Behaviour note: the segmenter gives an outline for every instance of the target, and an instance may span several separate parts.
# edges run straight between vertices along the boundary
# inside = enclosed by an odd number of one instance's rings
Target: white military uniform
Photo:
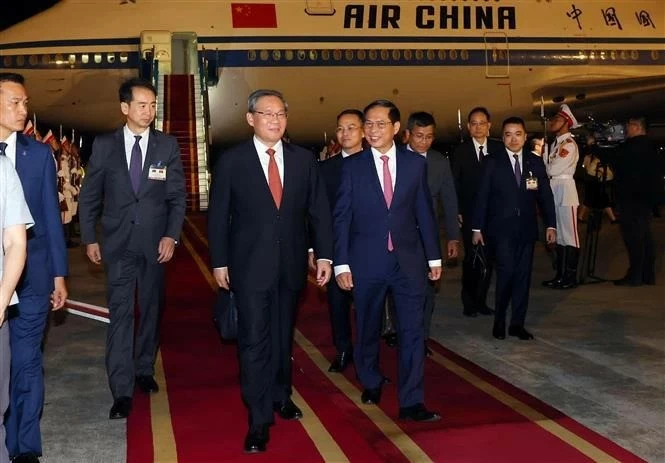
[[[579,158],[579,149],[571,134],[566,133],[557,137],[552,145],[546,158],[546,167],[554,199],[557,225],[557,244],[564,246],[580,247],[577,226],[577,208],[579,204],[579,199],[574,178],[573,178]]]

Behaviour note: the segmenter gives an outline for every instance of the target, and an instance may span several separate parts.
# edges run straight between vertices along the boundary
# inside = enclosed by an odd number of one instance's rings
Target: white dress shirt
[[[267,153],[269,147],[264,144],[254,135],[253,139],[266,180],[269,184],[268,172],[270,157]],[[275,152],[274,156],[277,166],[281,184],[284,185],[284,162],[283,145],[280,139],[272,148]]]
[[[479,150],[480,146],[483,146],[483,156],[485,156],[488,154],[487,151],[487,143],[488,139],[486,138],[483,143],[478,142],[475,138],[472,138],[477,159],[480,161],[480,152]]]
[[[427,152],[423,153],[416,152],[409,144],[406,144],[406,146],[407,150],[421,155],[426,158],[427,156]]]
[[[394,143],[386,153],[382,153],[372,147],[371,150],[377,174],[382,190],[384,190],[383,169],[384,161],[380,158],[383,156],[388,156],[388,166],[391,176],[393,191],[394,191],[397,173],[396,154],[396,147]],[[334,269],[335,276],[348,272],[351,272],[350,266],[345,264],[335,266]],[[439,267],[443,264],[441,259],[433,260],[427,262],[430,267]]]
[[[150,128],[139,134],[134,133],[125,125],[123,129],[125,150],[126,159],[128,170],[130,169],[131,156],[133,147],[135,143],[135,136],[141,136],[139,143],[141,149],[142,155],[141,165],[142,169],[146,158]]]
[[[5,151],[6,157],[10,160],[15,169],[16,165],[16,158],[17,136],[17,132],[12,132],[9,137],[3,142],[7,144]]]
[[[350,153],[348,153],[343,150],[342,149],[341,154],[343,158],[348,158],[346,157],[353,155]]]

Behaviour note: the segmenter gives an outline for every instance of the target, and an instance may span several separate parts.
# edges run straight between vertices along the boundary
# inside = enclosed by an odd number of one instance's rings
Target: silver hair
[[[251,93],[248,98],[248,112],[252,113],[256,111],[256,106],[259,99],[266,96],[273,96],[279,98],[282,102],[284,104],[285,110],[288,110],[288,104],[285,99],[281,92],[276,90],[266,89],[260,89]]]

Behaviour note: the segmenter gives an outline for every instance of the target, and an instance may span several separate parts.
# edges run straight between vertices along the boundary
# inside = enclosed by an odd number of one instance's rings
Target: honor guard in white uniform
[[[561,289],[567,289],[574,288],[577,284],[577,268],[580,246],[577,225],[577,210],[579,202],[574,176],[579,157],[579,149],[569,130],[580,126],[568,106],[563,104],[556,115],[548,123],[548,130],[556,137],[544,159],[555,203],[557,230],[557,243],[556,247],[557,263],[557,270],[554,278],[543,282],[544,286]]]

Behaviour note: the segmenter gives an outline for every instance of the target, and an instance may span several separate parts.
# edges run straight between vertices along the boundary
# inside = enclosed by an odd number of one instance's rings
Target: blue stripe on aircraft
[[[505,52],[494,54],[485,50],[433,49],[406,50],[402,49],[363,50],[349,49],[328,50],[314,49],[291,50],[275,49],[264,50],[200,51],[212,64],[221,67],[293,67],[378,66],[485,66],[488,58],[491,66],[497,69],[508,65]],[[665,64],[665,52],[644,50],[622,51],[608,50],[600,51],[543,50],[512,50],[509,54],[509,66],[584,65],[652,65],[661,66]],[[113,63],[108,61],[108,52],[87,52],[89,63],[83,63],[81,57],[82,53],[75,53],[75,60],[72,65],[68,60],[70,53],[59,53],[60,65],[56,59],[56,54],[10,55],[0,57],[0,69],[118,69],[139,69],[139,52],[126,52],[127,59],[123,63],[118,52],[114,53]],[[94,63],[94,55],[101,55],[101,62]]]

